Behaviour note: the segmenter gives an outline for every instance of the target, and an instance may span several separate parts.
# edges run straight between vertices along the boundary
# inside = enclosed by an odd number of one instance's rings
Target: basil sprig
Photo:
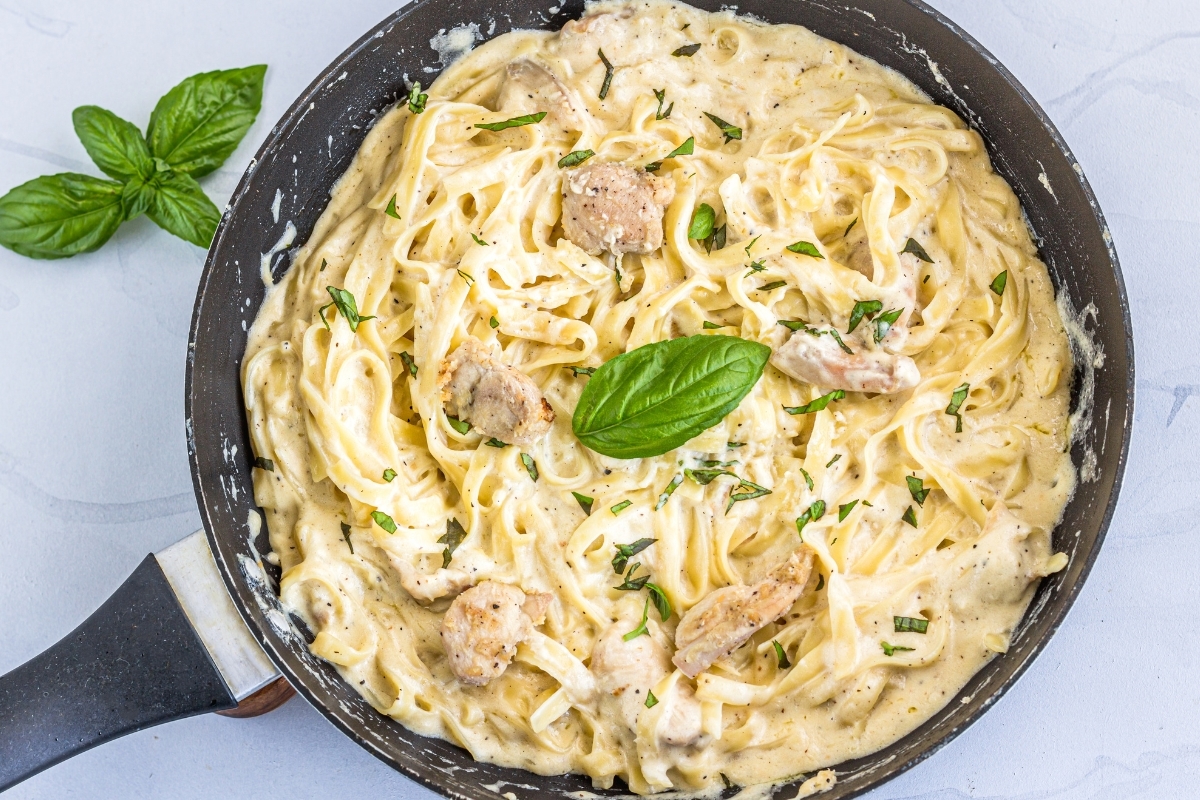
[[[42,176],[15,188],[0,199],[0,245],[33,259],[57,259],[94,251],[108,241],[122,223],[145,214],[166,231],[200,247],[209,247],[221,214],[195,180],[214,171],[230,156],[251,126],[260,110],[265,64],[246,68],[204,73],[186,79],[157,101],[145,137],[133,124],[98,106],[81,106],[72,113],[74,129],[96,166],[113,180],[72,173]]]
[[[738,140],[742,139],[742,129],[729,123],[710,113],[704,112],[706,116],[719,128],[724,136],[724,144],[732,140]]]
[[[583,390],[572,419],[573,430],[580,442],[594,451],[616,458],[642,458],[660,455],[678,447],[718,423],[739,404],[760,378],[772,350],[763,344],[725,335],[699,335],[648,344],[612,359],[598,369]]]

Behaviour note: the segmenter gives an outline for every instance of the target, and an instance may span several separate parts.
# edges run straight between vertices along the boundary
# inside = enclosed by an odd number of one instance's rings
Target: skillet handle
[[[196,714],[233,708],[238,702],[191,624],[157,560],[150,554],[108,600],[81,625],[48,650],[0,678],[0,791],[84,750],[141,729]]]

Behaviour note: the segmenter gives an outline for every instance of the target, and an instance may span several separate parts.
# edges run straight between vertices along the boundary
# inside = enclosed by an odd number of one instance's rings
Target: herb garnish
[[[838,519],[842,523],[860,501],[856,499],[847,504],[839,505]]]
[[[726,445],[728,449],[734,449],[739,448],[745,446],[745,442],[728,441]]]
[[[825,582],[823,574],[818,573],[818,582],[815,588],[815,591],[819,591],[824,588]]]
[[[761,286],[757,287],[757,291],[770,291],[787,286],[786,280],[779,280],[777,281],[770,282]]]
[[[864,318],[869,321],[877,314],[883,310],[883,305],[881,301],[877,300],[871,300],[869,301],[860,301],[856,302],[850,315],[847,333],[852,333]]]
[[[802,542],[803,540],[803,529],[808,523],[816,521],[823,517],[826,511],[826,505],[823,500],[817,499],[796,519],[796,526]]]
[[[806,483],[808,490],[811,491],[814,489],[814,484],[813,480],[811,476],[804,468],[799,468]]]
[[[846,394],[844,390],[838,389],[830,392],[815,399],[804,405],[795,407],[783,407],[788,414],[795,415],[814,413],[823,410],[828,406],[830,402],[846,398]]]
[[[951,415],[956,417],[956,433],[962,433],[962,415],[960,410],[968,395],[970,390],[969,384],[965,382],[953,391],[950,402],[945,411],[946,415]]]
[[[499,327],[500,323],[496,316],[492,315],[489,320],[489,325],[492,329],[496,329]]]
[[[604,100],[609,92],[614,73],[614,67],[606,57],[600,48],[598,55],[605,68],[605,76],[600,90],[598,96],[600,100]]]
[[[733,466],[741,463],[737,460],[721,461],[717,460],[704,460],[700,462],[703,467],[716,467]]]
[[[396,205],[397,195],[393,194],[386,207],[384,213],[388,216],[398,220],[402,218],[399,216]]]
[[[702,328],[706,330],[716,330],[720,329],[725,326],[705,320],[702,324]]]
[[[474,127],[495,132],[515,127],[519,127],[540,122],[547,114],[548,112],[541,111],[531,114],[523,115],[499,122],[491,123],[477,123]]]
[[[468,433],[470,429],[470,423],[459,419],[453,416],[447,415],[447,420],[453,429],[459,433],[464,435]]]
[[[773,640],[772,642],[778,662],[778,669],[782,670],[790,668],[792,665],[788,658],[785,650],[777,640]]]
[[[610,508],[610,512],[615,516],[620,514],[625,509],[632,505],[632,501],[626,499],[615,505]]]
[[[623,641],[630,641],[640,636],[648,633],[647,625],[648,619],[648,611],[650,600],[648,596],[645,602],[641,621],[638,627],[623,636]]]
[[[327,260],[323,258],[321,264],[319,271],[320,272],[322,272],[327,268],[328,264]]]
[[[990,285],[990,289],[998,296],[1002,296],[1005,289],[1008,277],[1008,271],[1005,270],[998,274]]]
[[[644,169],[648,172],[655,172],[660,169],[664,161],[682,155],[692,155],[694,152],[694,137],[689,137],[683,143],[669,153],[662,159],[648,164]],[[702,237],[689,237],[692,238],[704,238]]]
[[[489,243],[484,240],[474,233],[473,232],[469,234],[476,244],[482,246],[489,246]]]
[[[655,543],[658,539],[648,538],[641,538],[629,544],[616,544],[617,555],[612,559],[612,565],[616,574],[620,574],[624,571],[629,559]],[[588,497],[588,505],[585,509],[590,511],[591,501]],[[577,494],[576,499],[580,499]]]
[[[754,483],[745,479],[740,479],[739,485],[732,490],[729,497],[725,513],[727,515],[736,502],[744,501],[758,498],[772,493],[772,490]],[[740,492],[736,490],[749,487],[750,491]]]
[[[376,510],[371,513],[371,517],[376,524],[390,534],[396,533],[397,527],[393,519],[387,514],[381,511]]]
[[[571,493],[587,516],[590,516],[594,502],[594,498],[572,491]]]
[[[728,470],[718,469],[685,469],[685,475],[695,481],[697,484],[706,486],[715,479],[722,476],[728,476],[740,480],[734,472]]]
[[[824,259],[824,257],[813,243],[805,241],[799,241],[785,247],[788,251],[819,259]]]
[[[683,482],[683,474],[676,474],[672,479],[664,490],[660,495],[654,509],[656,511],[662,508],[667,502],[675,490]]]
[[[719,250],[724,248],[726,244],[727,230],[727,225],[723,224],[718,228],[714,229],[711,235],[704,240],[706,252],[711,254],[713,249]]]
[[[694,212],[687,234],[689,239],[705,240],[713,233],[715,218],[715,212],[712,207],[703,202]]]
[[[382,479],[386,482],[390,483],[397,477],[397,473],[392,468],[386,468],[382,474]]]
[[[923,488],[923,480],[914,476],[906,476],[906,480],[907,486],[915,502],[922,507],[930,491],[930,488]]]
[[[895,645],[891,645],[885,641],[881,641],[882,648],[886,656],[891,657],[895,652],[906,651],[912,651],[916,648]]]
[[[557,163],[558,168],[567,168],[577,166],[595,155],[594,151],[590,149],[572,151],[561,158]]]
[[[504,448],[508,446],[508,444],[493,437],[483,443],[487,446],[495,448]]]
[[[467,283],[468,287],[474,286],[475,279],[474,277],[460,269],[456,269],[457,274]]]
[[[582,375],[588,376],[593,375],[598,368],[592,367],[566,366],[565,368],[571,371],[576,378]]]
[[[539,475],[535,460],[527,453],[520,453],[520,459],[533,482],[537,482]]]
[[[894,616],[894,628],[895,632],[913,632],[921,634],[926,634],[930,620],[901,616]]]
[[[662,120],[670,117],[673,109],[673,101],[664,111],[663,106],[665,99],[665,89],[661,90],[653,90],[658,103],[655,119]]]
[[[879,344],[887,335],[892,325],[899,317],[903,313],[904,309],[893,309],[878,316],[874,321],[874,341]]]
[[[360,316],[354,296],[349,291],[328,285],[327,290],[332,298],[332,302],[321,307],[318,313],[328,330],[330,327],[324,311],[334,305],[347,322],[352,332],[356,332],[358,327],[361,322],[377,318],[373,316]]]
[[[425,111],[428,98],[428,93],[421,93],[421,86],[420,82],[414,82],[407,99],[407,104],[410,111],[414,115],[419,114]]]
[[[256,457],[253,461],[253,466],[260,469],[273,472],[275,468],[273,460],[262,457]]]
[[[839,453],[835,454],[825,466],[826,470],[832,466],[840,460],[843,455]]]
[[[417,367],[414,359],[412,355],[406,351],[400,353],[401,362],[413,378],[417,376]]]
[[[918,527],[917,519],[913,508],[910,504],[902,516],[901,520],[915,528]]]
[[[933,259],[929,256],[922,246],[914,238],[909,238],[901,252],[911,254],[915,256],[919,259],[928,263],[933,263]]]
[[[442,536],[438,538],[437,542],[446,545],[443,554],[443,560],[442,569],[447,568],[451,562],[452,558],[454,552],[466,537],[467,533],[461,524],[457,519],[453,517],[447,520],[447,532]]]
[[[732,140],[738,140],[742,139],[742,129],[731,124],[708,112],[704,112],[707,117],[720,129],[725,138],[723,143],[727,143]]]
[[[857,216],[847,227],[844,232],[843,237],[844,238],[848,235],[855,225],[858,223],[859,219]]]
[[[647,697],[644,704],[646,708],[652,708],[659,703],[658,699],[655,696],[652,691],[648,689],[647,693]]]
[[[831,328],[823,330],[810,327],[805,323],[801,321],[785,320],[777,320],[777,324],[781,325],[795,332],[802,331],[816,337],[823,335],[830,335],[836,342],[842,351],[848,354],[853,354],[853,350],[847,346],[836,329]]]
[[[344,540],[348,546],[351,555],[354,555],[354,548],[350,537],[351,531],[351,526],[344,522],[340,522],[340,526]]]
[[[642,566],[639,562],[635,562],[629,569],[625,575],[622,583],[614,588],[619,591],[639,591],[645,586],[649,579],[649,573],[638,577],[634,577],[637,570]]]
[[[694,43],[682,46],[671,53],[672,56],[677,57],[691,57],[702,47],[701,43]]]

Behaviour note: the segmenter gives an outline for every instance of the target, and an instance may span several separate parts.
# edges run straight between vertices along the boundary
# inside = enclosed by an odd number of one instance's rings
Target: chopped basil
[[[466,282],[469,287],[473,285],[475,281],[474,277],[460,269],[456,269],[457,274]]]
[[[1008,277],[1008,271],[1005,270],[998,274],[990,285],[990,289],[998,296],[1002,296],[1005,289]]]
[[[797,415],[813,413],[823,410],[833,401],[844,399],[846,395],[845,391],[841,389],[837,389],[830,392],[815,399],[804,405],[795,407],[784,407],[784,410],[791,415]]]
[[[913,507],[910,504],[902,516],[902,521],[903,521],[915,528],[919,526],[917,520]]]
[[[622,583],[614,588],[619,591],[640,591],[646,584],[650,577],[649,573],[639,577],[634,577],[638,569],[642,566],[639,562],[635,562],[629,569],[625,575]]]
[[[371,513],[371,517],[376,524],[390,534],[394,534],[397,529],[396,523],[389,515],[381,511],[377,510]]]
[[[467,533],[461,524],[457,519],[453,517],[447,520],[447,532],[442,536],[438,538],[437,542],[446,545],[443,554],[443,560],[442,569],[447,568],[451,562],[452,558],[454,552],[466,537]]]
[[[705,320],[702,325],[703,329],[710,330],[715,330],[720,329],[725,326]]]
[[[643,538],[629,544],[616,544],[617,556],[613,557],[612,564],[615,573],[621,574],[627,565],[628,559],[641,552],[658,540],[650,538]],[[590,514],[591,499],[587,497],[588,503],[585,509]],[[577,501],[581,496],[575,493]],[[583,506],[583,500],[579,501]]]
[[[650,599],[647,596],[644,606],[642,618],[638,627],[623,636],[623,641],[630,641],[640,636],[648,633],[647,624]]]
[[[594,498],[572,491],[571,493],[587,516],[590,516],[594,502]]]
[[[862,502],[864,506],[869,507],[873,507],[873,504],[868,500],[864,499]]]
[[[671,53],[672,56],[677,57],[691,57],[702,47],[701,43],[694,43],[682,46]]]
[[[720,250],[724,248],[726,244],[727,230],[727,225],[723,224],[718,228],[714,229],[711,235],[704,240],[706,252],[710,253],[714,249]]]
[[[946,415],[951,415],[956,417],[956,433],[962,433],[962,421],[961,406],[965,401],[970,391],[970,387],[968,383],[964,383],[953,391],[950,402],[945,411]]]
[[[526,453],[521,453],[520,459],[533,482],[538,482],[539,474],[536,463],[532,457]]]
[[[618,515],[632,504],[632,501],[626,499],[615,505],[610,508],[610,512],[615,516]]]
[[[703,467],[716,467],[733,466],[741,463],[737,460],[721,461],[717,460],[704,460],[700,462]]]
[[[798,533],[803,541],[803,530],[806,525],[816,521],[823,517],[826,511],[826,505],[823,500],[817,499],[796,519],[796,525]]]
[[[789,669],[792,665],[787,656],[786,652],[782,646],[777,640],[773,640],[772,642],[777,659],[779,670]]]
[[[262,457],[255,457],[252,463],[254,467],[267,471],[273,472],[275,468],[273,460]]]
[[[652,708],[659,703],[658,699],[655,696],[651,690],[647,690],[647,697],[644,704],[646,708]]]
[[[497,439],[498,438],[493,437],[486,441],[484,445],[496,448],[504,448],[508,446],[508,444]]]
[[[383,471],[382,475],[382,479],[386,482],[391,482],[397,477],[397,473],[392,468],[388,468]]]
[[[930,620],[901,616],[894,616],[894,628],[895,632],[913,632],[921,634],[926,634]]]
[[[812,491],[814,487],[814,483],[810,474],[803,468],[799,468],[806,483],[808,490]]]
[[[581,375],[585,375],[589,376],[595,373],[597,368],[591,367],[568,366],[564,368],[572,371],[574,376],[577,377]]]
[[[834,455],[831,459],[825,466],[826,470],[832,466],[836,463],[841,459],[842,455],[840,453]]]
[[[855,225],[858,223],[859,219],[857,216],[847,227],[844,232],[843,237],[844,238],[848,235]]]
[[[666,155],[663,159],[653,162],[645,167],[646,172],[654,172],[660,169],[665,160],[682,155],[692,155],[694,152],[694,137],[689,137],[682,144]],[[690,237],[693,238],[702,238],[700,237]]]
[[[344,522],[341,522],[340,525],[343,537],[348,546],[350,552],[353,556],[354,550],[350,536],[351,532],[351,526]]]
[[[839,509],[838,518],[839,522],[844,521],[858,503],[860,501],[856,499],[847,504],[839,505]]]
[[[493,330],[499,327],[500,323],[496,316],[492,315],[489,320],[489,325]]]
[[[468,433],[470,429],[470,423],[447,414],[447,420],[453,429],[459,433],[464,435]]]
[[[687,234],[689,239],[706,240],[713,232],[715,220],[715,212],[712,207],[703,202],[694,212]]]
[[[323,271],[327,268],[328,264],[327,260],[323,258],[321,264],[319,271],[323,272]]]
[[[876,343],[880,343],[887,335],[892,325],[899,317],[903,313],[904,309],[893,309],[878,316],[874,321],[874,339]]]
[[[715,469],[685,469],[685,475],[701,485],[707,485],[718,477],[727,476],[738,478],[736,474],[729,470]]]
[[[356,332],[360,323],[367,320],[375,319],[375,316],[360,316],[355,299],[351,292],[328,285],[327,290],[333,299],[331,303],[324,306],[318,311],[328,330],[329,325],[325,315],[325,310],[332,306],[336,307],[350,327],[352,332]]]
[[[818,582],[815,588],[815,591],[819,591],[824,588],[825,582],[823,574],[818,573]]]
[[[707,117],[720,129],[725,138],[723,143],[727,143],[732,140],[742,140],[742,129],[729,123],[710,113],[704,112]]]
[[[882,648],[886,656],[891,657],[895,652],[906,651],[913,651],[915,648],[889,644],[885,641],[881,641]]]
[[[745,442],[728,441],[726,446],[730,449],[734,449],[739,448],[745,446]]]
[[[930,491],[928,488],[923,488],[923,483],[922,479],[912,476],[906,476],[906,482],[909,490],[915,502],[922,507]]]
[[[784,287],[788,284],[784,280],[780,280],[767,283],[757,288],[758,291],[770,291]]]
[[[475,242],[477,244],[481,246],[489,246],[489,243],[482,239],[477,235],[471,232],[471,237]]]
[[[421,92],[421,86],[420,82],[415,82],[412,87],[408,96],[407,101],[408,107],[411,113],[415,114],[419,114],[425,111],[428,98],[428,94]]]
[[[784,320],[777,320],[777,324],[785,327],[794,332],[808,329],[806,324],[802,321]]]
[[[881,301],[877,300],[872,300],[868,301],[860,301],[856,302],[849,319],[849,321],[847,333],[852,333],[864,318],[869,321],[877,314],[883,310],[883,305]]]
[[[396,205],[397,195],[393,194],[386,207],[384,213],[389,216],[398,220],[401,218],[398,213]]]
[[[805,241],[799,241],[785,247],[787,250],[796,253],[819,259],[824,259],[824,257],[813,243]]]
[[[736,502],[744,501],[758,498],[772,493],[772,490],[754,483],[745,479],[741,479],[738,486],[732,491],[729,497],[725,513],[727,515]],[[740,492],[736,490],[742,488],[748,488],[750,491]]]
[[[675,490],[683,482],[683,474],[677,474],[672,479],[662,493],[661,493],[655,506],[656,511],[662,508],[667,502]]]
[[[660,616],[660,619],[664,622],[668,620],[673,612],[670,602],[662,588],[653,583],[647,582],[646,587],[649,592],[649,598],[654,605]]]
[[[557,163],[558,168],[567,168],[577,166],[595,155],[594,151],[590,149],[572,151],[561,158]]]
[[[495,132],[515,127],[519,127],[540,122],[547,114],[547,112],[541,111],[533,114],[529,114],[494,123],[477,123],[474,127]]]
[[[665,101],[665,89],[661,90],[653,90],[658,103],[655,119],[662,120],[670,117],[673,109],[673,101],[664,111],[663,104]]]
[[[914,238],[909,238],[901,252],[914,255],[919,259],[928,263],[933,263],[933,259],[929,256],[922,246]]]
[[[598,96],[600,100],[604,100],[609,92],[614,74],[614,67],[604,54],[600,48],[598,55],[605,68],[605,76],[600,90]]]
[[[928,282],[932,275],[926,274],[922,281],[922,285]]]
[[[751,273],[760,272],[765,270],[765,261],[761,260],[753,261],[747,266]]]
[[[417,377],[417,367],[414,359],[412,355],[406,351],[400,353],[401,362],[411,375],[413,377]]]
[[[621,285],[622,279],[622,275],[620,270],[619,265],[614,267],[614,273],[615,281],[618,292],[622,292]]]

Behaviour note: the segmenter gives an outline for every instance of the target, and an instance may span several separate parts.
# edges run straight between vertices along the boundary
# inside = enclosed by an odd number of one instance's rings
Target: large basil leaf
[[[160,99],[151,115],[147,136],[152,154],[163,159],[174,169],[198,178],[215,170],[231,155],[254,121],[261,106],[265,64],[245,68],[204,73],[187,78]]]
[[[149,148],[139,129],[133,124],[102,108],[95,106],[82,106],[74,110],[72,117],[74,128],[86,151],[99,168],[110,177],[123,182],[136,177],[146,178],[155,170]]]
[[[146,213],[154,222],[167,231],[187,241],[207,249],[210,245],[220,218],[220,212],[191,176],[181,173],[175,173],[159,183],[151,198]]]
[[[0,198],[0,245],[28,257],[40,259],[58,259],[96,250],[110,238],[124,220],[121,184],[76,173],[65,173],[40,177],[15,188]]]
[[[719,422],[740,403],[761,376],[772,350],[765,345],[731,336],[711,335],[687,337],[645,345],[611,360],[596,370],[582,393],[573,416],[573,430],[580,441],[594,451],[617,458],[642,458],[660,455],[678,447]]]

